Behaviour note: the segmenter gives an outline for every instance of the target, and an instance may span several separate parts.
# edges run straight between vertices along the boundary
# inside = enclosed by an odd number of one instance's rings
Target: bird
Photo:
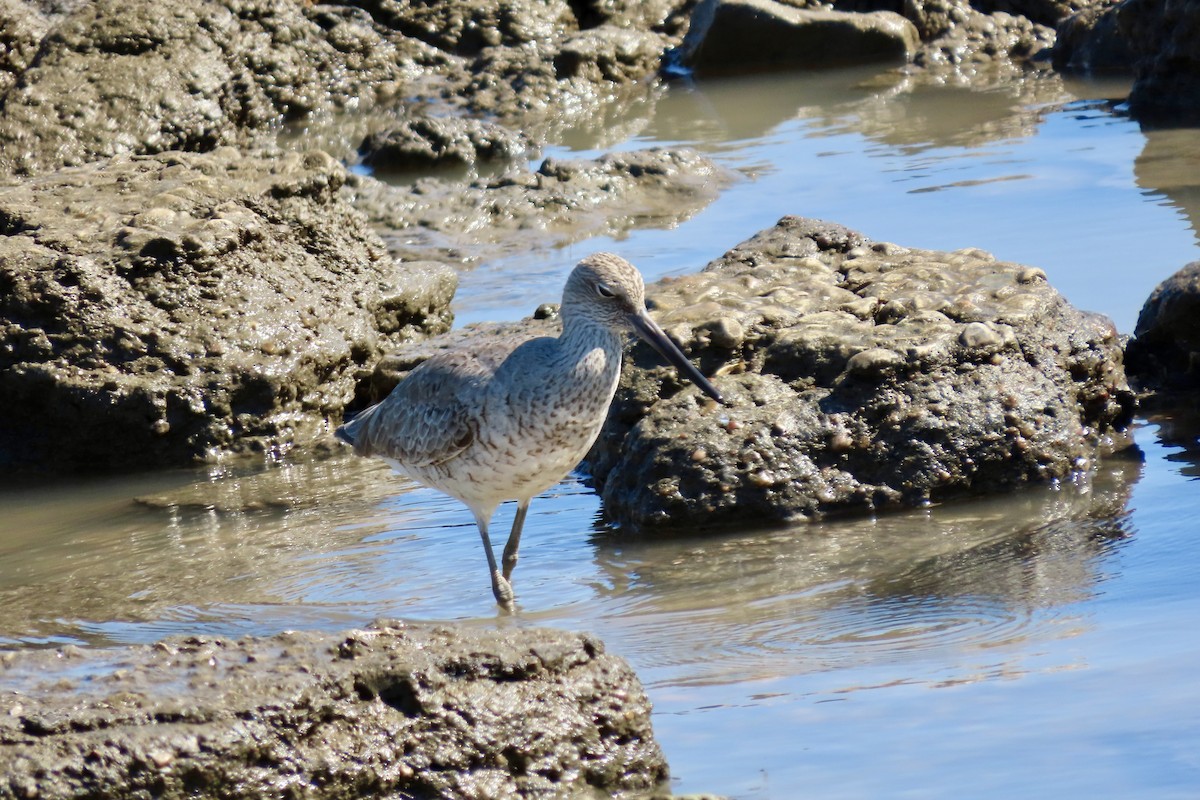
[[[566,279],[560,310],[562,329],[559,336],[471,344],[434,355],[417,366],[384,399],[338,427],[334,434],[360,456],[383,458],[398,472],[461,501],[472,512],[485,550],[493,594],[499,606],[513,607],[512,579],[525,518],[532,498],[555,485],[581,462],[600,433],[620,378],[625,334],[636,333],[713,400],[724,403],[720,393],[649,316],[645,305],[643,276],[629,261],[611,253],[595,253],[579,261]],[[489,525],[497,507],[508,499],[518,504],[499,568],[489,539]]]

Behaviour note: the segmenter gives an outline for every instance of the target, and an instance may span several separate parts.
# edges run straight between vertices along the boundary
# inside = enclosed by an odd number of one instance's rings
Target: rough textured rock
[[[923,33],[929,33],[928,40],[913,57],[914,66],[939,74],[958,73],[970,78],[978,71],[1000,71],[1015,76],[1037,63],[1050,53],[1055,41],[1054,29],[1002,11],[986,14],[980,12],[965,0],[950,0],[946,3],[926,4],[912,17]]]
[[[1024,482],[1054,480],[1088,467],[1092,458],[1129,419],[1134,399],[1125,382],[1119,340],[1110,320],[1071,308],[1037,269],[997,261],[982,251],[932,252],[870,242],[854,231],[810,220],[786,218],[709,265],[703,273],[659,286],[650,293],[661,325],[712,374],[730,406],[720,409],[683,386],[639,345],[632,352],[639,369],[627,369],[604,431],[589,457],[594,476],[603,486],[606,513],[623,524],[645,527],[779,520],[920,504],[964,493],[998,491]]]
[[[589,111],[617,88],[655,74],[666,46],[662,38],[654,33],[610,25],[583,31],[562,33],[554,39],[538,40],[521,47],[497,47],[485,49],[471,63],[466,81],[460,84],[453,82],[448,95],[463,98],[468,108],[478,113],[495,113],[512,124],[522,123],[526,118],[564,113],[578,117],[578,105]]]
[[[554,38],[563,30],[575,27],[575,17],[566,0],[540,0],[534,3],[506,2],[499,0],[481,0],[469,3],[449,2],[408,2],[404,0],[361,0],[357,4],[369,11],[373,18],[390,28],[445,51],[464,56],[476,55],[486,48],[500,46],[521,46]]]
[[[166,6],[147,0],[64,3],[54,18],[11,0],[0,6],[0,91],[10,88],[0,109],[0,171],[32,174],[122,153],[152,153],[170,150],[207,151],[224,144],[262,144],[281,122],[403,98],[406,105],[432,101],[506,120],[518,128],[531,116],[589,118],[607,99],[655,74],[662,52],[681,36],[681,2],[628,3],[616,2],[567,3],[563,0],[521,0],[517,2],[405,3],[384,0],[338,5],[262,0],[184,1]]]
[[[291,633],[260,639],[185,638],[117,651],[79,650],[9,652],[0,657],[0,709],[0,797],[215,798],[355,798],[366,796],[469,798],[521,796],[576,797],[595,792],[610,796],[652,789],[666,777],[666,765],[651,732],[648,701],[631,669],[590,636],[541,630],[486,632],[388,625],[341,635]]]
[[[479,162],[511,162],[525,154],[532,146],[520,133],[494,123],[476,119],[453,117],[416,117],[372,134],[362,144],[363,163],[376,169],[393,170],[411,170],[449,165],[474,165]]]
[[[1087,8],[1107,2],[1107,0],[976,0],[973,4],[979,11],[989,14],[1000,12],[1024,17],[1035,23],[1052,27],[1070,15]]]
[[[14,0],[0,0],[0,97],[12,87],[18,77],[32,62],[41,41],[50,27],[50,22],[33,4]]]
[[[97,469],[185,462],[229,451],[281,448],[325,435],[325,419],[338,416],[354,390],[355,372],[401,341],[447,328],[455,277],[447,268],[397,266],[361,215],[338,197],[346,171],[321,152],[260,159],[225,149],[213,153],[123,157],[33,178],[0,189],[0,465],[53,465],[55,469]]]
[[[519,247],[555,246],[597,235],[612,235],[636,227],[671,224],[687,218],[709,204],[731,176],[700,155],[691,150],[653,149],[609,154],[595,160],[546,159],[535,172],[522,167],[465,183],[423,178],[409,185],[393,186],[362,176],[353,177],[347,187],[348,198],[380,226],[403,232],[403,241],[394,243],[394,253],[413,258],[430,257],[431,247],[452,250],[461,259],[496,253],[497,246],[512,246],[519,239]]]
[[[1141,389],[1200,389],[1200,260],[1187,265],[1157,286],[1142,308],[1132,339],[1127,346],[1128,367],[1131,377]]]
[[[1132,72],[1135,56],[1127,39],[1120,29],[1114,6],[1093,6],[1070,16],[1059,23],[1053,51],[1053,65],[1055,69],[1085,73]]]
[[[1129,103],[1131,115],[1144,122],[1172,124],[1200,122],[1200,4],[1183,0],[1125,0],[1118,7],[1119,26],[1137,57],[1134,86],[1130,90]]]
[[[0,170],[35,173],[126,152],[151,153],[172,150],[208,151],[219,145],[245,142],[251,133],[265,134],[282,120],[353,103],[439,64],[443,56],[416,41],[385,37],[361,11],[347,7],[261,0],[161,4],[152,0],[97,0],[80,6],[41,41],[39,54],[4,98],[0,119]]]
[[[1130,113],[1140,121],[1158,125],[1176,125],[1200,121],[1200,5],[1184,0],[1125,0],[1117,4],[1093,6],[1061,22],[1053,61],[1057,68],[1084,71],[1132,71],[1136,77],[1129,96]]]
[[[693,10],[689,30],[679,50],[672,54],[671,60],[689,68],[699,75],[740,72],[771,67],[822,67],[892,60],[903,61],[913,54],[920,41],[915,27],[898,14],[886,11],[856,14],[821,8],[798,8],[771,0],[702,0]]]

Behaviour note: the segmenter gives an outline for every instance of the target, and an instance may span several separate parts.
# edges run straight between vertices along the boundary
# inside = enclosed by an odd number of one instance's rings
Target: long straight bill
[[[630,315],[630,320],[637,334],[650,345],[669,363],[686,376],[707,395],[719,403],[724,402],[719,392],[676,346],[643,309],[642,311]]]

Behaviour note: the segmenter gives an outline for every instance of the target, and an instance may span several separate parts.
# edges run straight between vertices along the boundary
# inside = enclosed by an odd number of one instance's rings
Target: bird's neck
[[[614,368],[619,370],[623,349],[623,340],[621,335],[607,326],[595,323],[585,318],[564,315],[562,333],[559,338],[559,353],[561,358],[569,362],[578,363],[584,359],[597,359],[596,350],[602,351],[606,368],[606,372]]]

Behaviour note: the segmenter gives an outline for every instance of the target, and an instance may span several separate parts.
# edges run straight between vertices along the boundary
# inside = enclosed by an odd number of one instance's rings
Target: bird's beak
[[[669,363],[686,376],[707,395],[719,403],[724,403],[723,399],[718,391],[678,348],[649,316],[643,308],[629,315],[630,323],[637,334],[651,346]]]

